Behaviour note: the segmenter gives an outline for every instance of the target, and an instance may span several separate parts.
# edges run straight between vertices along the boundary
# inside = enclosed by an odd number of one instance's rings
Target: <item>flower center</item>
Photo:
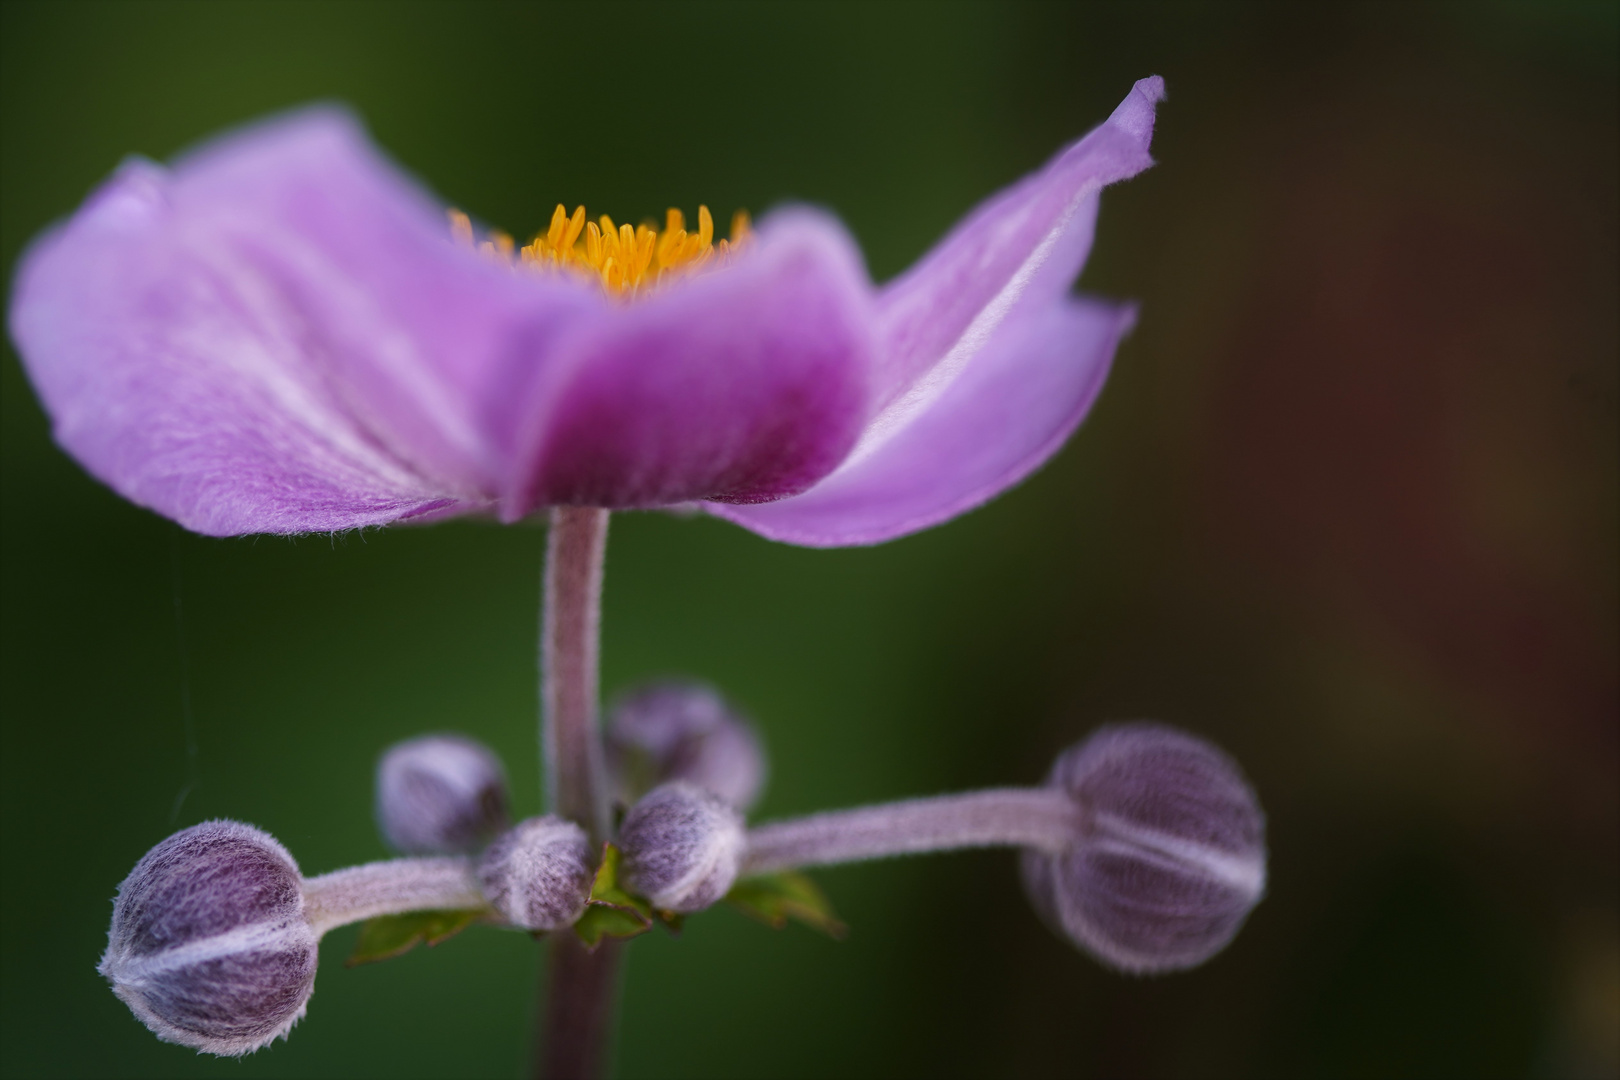
[[[733,216],[729,238],[713,242],[714,221],[706,205],[699,207],[697,231],[688,233],[681,210],[669,208],[662,231],[649,225],[616,225],[605,213],[596,221],[587,221],[583,204],[570,215],[559,203],[546,230],[516,252],[520,266],[544,272],[567,272],[595,278],[609,295],[627,298],[712,263],[719,265],[752,238],[749,214],[740,210]],[[509,264],[513,261],[514,242],[508,234],[493,229],[477,247],[483,254]],[[459,210],[449,210],[451,234],[467,247],[475,244],[471,220]]]

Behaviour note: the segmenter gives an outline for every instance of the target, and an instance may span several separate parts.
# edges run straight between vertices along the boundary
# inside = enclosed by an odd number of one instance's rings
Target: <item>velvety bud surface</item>
[[[1081,811],[1081,829],[1069,849],[1058,857],[1027,850],[1022,858],[1025,883],[1034,903],[1051,925],[1106,964],[1126,971],[1146,973],[1192,967],[1211,957],[1230,941],[1263,894],[1266,874],[1265,821],[1256,797],[1236,763],[1210,743],[1164,725],[1137,723],[1104,727],[1057,759],[1048,783],[1067,791]]]
[[[448,854],[474,851],[508,825],[508,797],[504,773],[499,759],[483,744],[458,735],[439,734],[420,737],[393,745],[379,760],[376,777],[376,819],[383,836],[392,847],[405,854]]]
[[[260,1048],[288,1031],[303,1014],[314,984],[318,940],[304,917],[300,870],[287,851],[267,833],[237,822],[211,821],[180,831],[146,853],[119,888],[106,950],[98,970],[111,981],[114,991],[160,1039],[219,1055],[238,1056]]]
[[[513,925],[532,931],[546,931],[569,926],[581,916],[588,901],[595,872],[590,859],[591,850],[586,834],[577,824],[549,815],[526,819],[497,838],[485,852],[477,869],[481,887],[490,904]]]
[[[718,692],[704,684],[674,681],[651,684],[620,699],[611,710],[605,732],[605,756],[613,797],[628,806],[652,788],[669,781],[685,781],[702,788],[744,811],[755,803],[765,783],[767,768],[763,747],[751,724],[731,707]]]
[[[623,854],[624,878],[630,889],[661,909],[685,914],[704,909],[722,898],[735,882],[746,842],[743,819],[732,805],[712,793],[686,782],[674,782],[655,789],[629,810],[620,828],[618,842]]]

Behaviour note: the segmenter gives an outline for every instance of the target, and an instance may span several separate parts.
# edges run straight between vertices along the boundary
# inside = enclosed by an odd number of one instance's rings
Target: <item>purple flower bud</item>
[[[614,797],[629,806],[654,786],[677,780],[695,784],[744,811],[752,806],[763,787],[768,767],[761,743],[751,724],[732,709],[717,691],[703,684],[671,681],[648,685],[620,699],[611,710],[605,736],[606,765]]]
[[[623,854],[623,874],[628,887],[660,909],[682,914],[704,909],[723,897],[736,879],[746,843],[742,817],[730,803],[690,783],[673,782],[654,789],[630,810],[619,829],[618,844]]]
[[[317,937],[305,919],[299,867],[280,843],[259,829],[231,821],[209,821],[174,834],[148,852],[119,887],[106,951],[97,970],[112,982],[113,990],[160,1039],[222,1056],[241,1056],[284,1036],[301,1017],[312,990],[317,961]]]
[[[1209,742],[1152,722],[1106,726],[1059,757],[1047,782],[1070,793],[1081,813],[1081,829],[1069,849],[1055,856],[1028,849],[1022,856],[1023,879],[1033,902],[1050,925],[1105,964],[1128,972],[1149,973],[1195,967],[1229,943],[1265,890],[1266,863],[1264,814],[1237,764]]]
[[[478,868],[479,882],[488,901],[510,924],[532,931],[547,931],[571,925],[585,911],[595,874],[590,858],[591,850],[585,831],[577,824],[552,815],[526,819],[497,838],[484,853]]]
[[[447,854],[475,851],[508,824],[508,800],[503,769],[497,756],[481,743],[458,735],[441,734],[424,736],[396,744],[385,752],[377,766],[375,815],[380,829],[390,846],[405,854]]]

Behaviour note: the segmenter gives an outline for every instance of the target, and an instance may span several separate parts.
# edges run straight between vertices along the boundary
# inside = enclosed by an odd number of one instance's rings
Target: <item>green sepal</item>
[[[599,901],[590,901],[586,910],[573,927],[574,932],[588,949],[594,950],[604,937],[624,939],[634,937],[646,932],[651,926],[651,920],[634,909]]]
[[[354,948],[344,964],[349,967],[391,959],[404,954],[423,943],[432,947],[454,936],[473,923],[488,916],[487,908],[430,910],[375,917],[366,921],[362,926]]]
[[[646,932],[653,924],[653,910],[647,902],[626,892],[618,883],[618,870],[621,856],[618,848],[610,842],[604,844],[603,858],[594,880],[585,912],[572,928],[587,948],[594,949],[603,937],[630,938]]]
[[[835,916],[829,900],[808,876],[793,870],[752,877],[738,881],[724,898],[746,914],[776,929],[784,928],[789,920],[795,920],[836,940],[846,937],[849,928]]]

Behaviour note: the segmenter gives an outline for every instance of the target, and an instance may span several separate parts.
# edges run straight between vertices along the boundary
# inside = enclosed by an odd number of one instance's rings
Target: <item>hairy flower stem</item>
[[[552,511],[545,568],[541,640],[542,760],[551,810],[584,826],[594,845],[606,840],[609,831],[602,768],[601,740],[597,722],[599,627],[604,558],[609,511],[594,508],[560,506]]]
[[[543,1080],[592,1080],[601,1074],[612,1031],[615,1008],[618,961],[622,943],[605,938],[593,952],[587,949],[572,932],[566,930],[552,934],[549,964],[549,989],[542,1017],[544,1028],[537,1074]]]
[[[339,926],[379,916],[424,910],[482,908],[487,904],[480,887],[471,858],[463,857],[398,858],[346,868],[303,881],[305,914],[317,936]]]
[[[1059,853],[1072,842],[1078,827],[1078,810],[1068,794],[1052,789],[1007,788],[918,799],[816,815],[764,825],[749,831],[741,873],[748,875],[906,854],[995,846],[1015,846]]]
[[[554,812],[583,826],[595,845],[609,835],[608,810],[603,780],[601,739],[597,719],[600,606],[608,511],[584,507],[556,507],[552,512],[545,567],[541,642],[542,760],[549,801]],[[538,1076],[552,1080],[593,1080],[600,1072],[613,1006],[618,949],[609,944],[587,953],[570,932],[552,935],[541,1052],[536,1061]]]

